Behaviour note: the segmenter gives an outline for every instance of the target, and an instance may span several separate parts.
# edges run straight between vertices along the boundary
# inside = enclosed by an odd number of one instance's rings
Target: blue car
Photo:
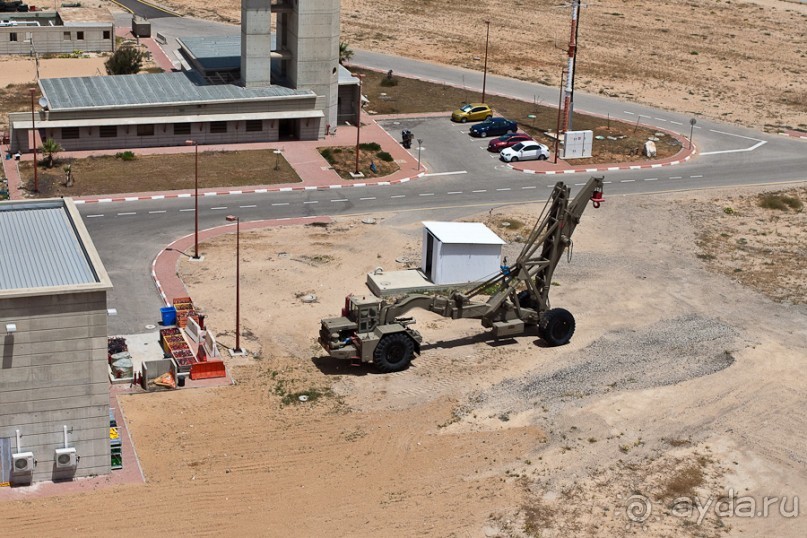
[[[493,117],[471,127],[470,131],[470,135],[475,137],[500,136],[509,133],[515,133],[518,128],[517,122],[500,117]]]

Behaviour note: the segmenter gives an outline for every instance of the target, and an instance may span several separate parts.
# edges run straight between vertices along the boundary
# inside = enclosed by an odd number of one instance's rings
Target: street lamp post
[[[274,154],[276,155],[276,161],[274,169],[275,171],[279,170],[279,159],[282,152],[282,149],[278,148],[274,150]]]
[[[421,166],[421,152],[423,139],[419,138],[417,139],[418,145],[418,165],[417,169],[419,173]]]
[[[482,103],[485,103],[486,91],[486,79],[488,56],[489,44],[489,40],[490,20],[485,21],[486,27],[486,37],[485,52],[483,72],[482,98]]]
[[[195,160],[194,174],[195,182],[195,192],[194,197],[195,203],[194,216],[195,214],[194,254],[193,259],[197,260],[200,259],[198,244],[199,225],[198,192],[198,143],[193,140],[187,140],[185,144],[194,146]]]
[[[689,149],[692,149],[693,145],[693,141],[694,127],[698,121],[694,117],[690,119],[690,123],[691,127],[689,141]]]
[[[32,127],[32,137],[33,159],[34,183],[34,187],[33,191],[38,193],[38,173],[37,164],[36,141],[35,112],[35,108],[34,102],[36,91],[36,89],[32,88],[30,89],[31,103]]]
[[[359,176],[359,158],[360,140],[361,118],[362,92],[362,80],[364,76],[363,74],[357,74],[359,82],[358,87],[357,110],[357,138],[356,145],[355,168],[355,175]]]
[[[236,340],[235,347],[233,350],[234,353],[243,353],[240,344],[240,217],[230,215],[226,217],[227,222],[236,222],[236,330]]]

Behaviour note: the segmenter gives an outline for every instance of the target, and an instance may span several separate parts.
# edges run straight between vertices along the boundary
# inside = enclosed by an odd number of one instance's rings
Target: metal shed
[[[507,244],[483,223],[425,221],[423,232],[422,259],[421,270],[432,282],[439,285],[467,283],[487,279],[500,271],[502,245]]]

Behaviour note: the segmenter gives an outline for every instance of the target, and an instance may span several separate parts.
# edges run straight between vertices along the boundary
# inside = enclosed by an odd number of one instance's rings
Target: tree
[[[105,66],[106,70],[109,75],[113,75],[136,74],[140,71],[144,57],[143,52],[134,46],[123,46],[117,49],[110,58],[106,61]]]
[[[343,64],[351,59],[354,53],[349,47],[348,42],[339,42],[339,63]]]
[[[54,159],[55,155],[63,150],[62,146],[52,138],[49,138],[44,141],[42,145],[39,149],[43,154],[43,155],[47,156],[48,161],[47,165],[49,169],[53,167]]]

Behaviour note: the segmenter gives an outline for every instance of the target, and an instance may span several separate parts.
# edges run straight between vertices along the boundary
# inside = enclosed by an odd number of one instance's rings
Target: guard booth
[[[425,221],[423,225],[422,258],[421,271],[433,283],[437,285],[459,284],[488,279],[500,271],[502,245],[507,244],[483,223]]]

